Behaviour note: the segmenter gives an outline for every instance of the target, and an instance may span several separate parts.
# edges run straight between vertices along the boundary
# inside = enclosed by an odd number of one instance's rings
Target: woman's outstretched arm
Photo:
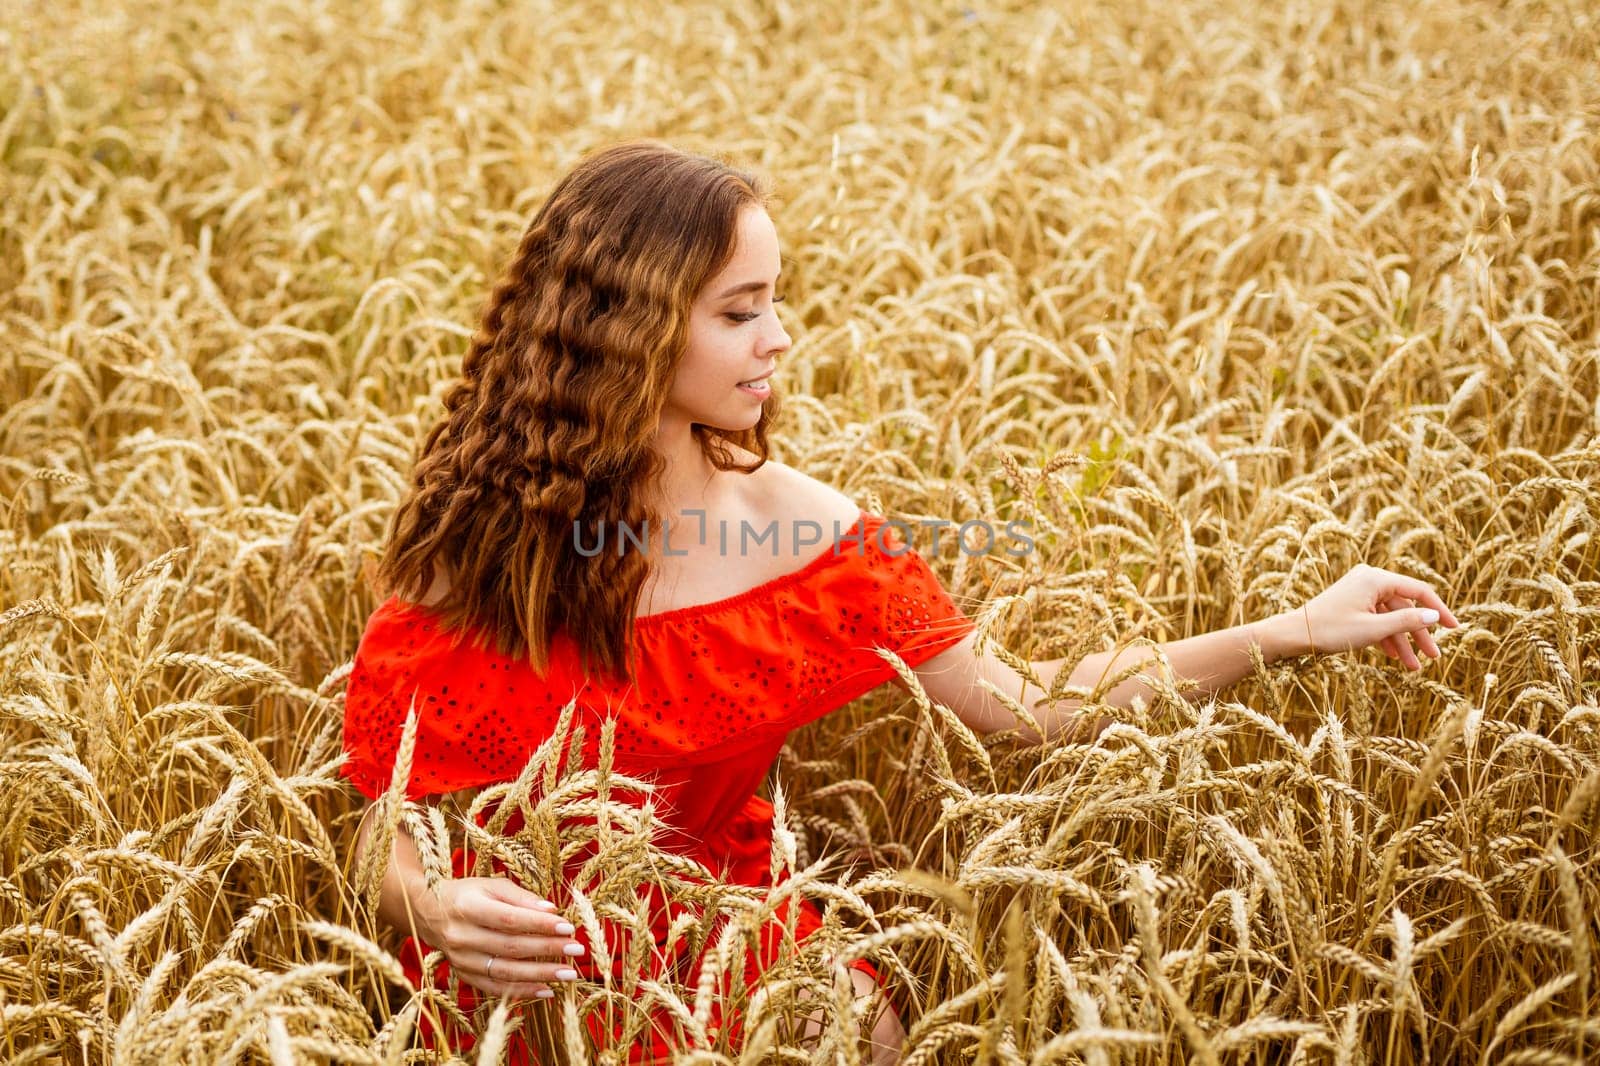
[[[960,643],[914,669],[928,696],[950,708],[965,724],[981,735],[1013,728],[1029,743],[1087,741],[1111,724],[1112,719],[1083,714],[1081,698],[1065,697],[1052,704],[1046,697],[1069,659],[1038,660],[1030,665],[1044,687],[1032,684],[991,650],[978,655],[975,636],[970,635]],[[1260,645],[1266,663],[1294,654],[1277,634],[1277,618],[1207,633],[1159,645],[1175,675],[1169,679],[1188,678],[1199,686],[1186,692],[1190,699],[1203,698],[1240,680],[1251,670],[1250,644]],[[1092,690],[1106,680],[1137,664],[1150,664],[1142,673],[1157,673],[1154,648],[1134,646],[1087,654],[1077,661],[1066,681],[1067,686]],[[1152,687],[1137,675],[1122,680],[1104,693],[1104,703],[1130,708],[1135,698],[1152,699]],[[1044,730],[1044,737],[1029,727],[1020,725],[1006,705],[977,683],[984,679],[1012,700],[1026,707]]]
[[[1343,652],[1376,645],[1411,669],[1421,669],[1416,650],[1436,659],[1440,652],[1428,628],[1439,621],[1452,628],[1459,623],[1436,593],[1422,581],[1362,564],[1302,607],[1260,620],[1159,645],[1172,670],[1169,680],[1190,679],[1198,686],[1188,691],[1189,699],[1204,699],[1244,678],[1252,670],[1251,645],[1259,647],[1265,663],[1314,652]],[[1080,711],[1082,700],[1064,697],[1052,706],[1041,691],[991,652],[978,656],[973,635],[914,669],[925,691],[980,734],[1018,727],[1015,716],[978,682],[984,680],[1030,710],[1044,731],[1044,737],[1026,726],[1018,730],[1025,741],[1087,740],[1109,724],[1108,718],[1090,719]],[[1074,664],[1067,685],[1091,689],[1136,664],[1152,664],[1148,673],[1160,670],[1151,647],[1130,647],[1089,654]],[[1152,687],[1135,675],[1115,684],[1103,698],[1111,705],[1128,708],[1136,697],[1152,699]],[[1030,664],[1048,690],[1069,660],[1053,659]]]

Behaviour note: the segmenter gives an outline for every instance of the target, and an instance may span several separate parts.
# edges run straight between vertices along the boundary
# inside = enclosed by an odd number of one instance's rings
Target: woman
[[[976,654],[972,622],[952,601],[923,559],[847,496],[767,457],[767,433],[779,406],[768,377],[791,342],[775,311],[781,262],[764,181],[720,162],[643,140],[593,153],[560,182],[532,221],[492,297],[392,526],[378,581],[393,592],[368,621],[347,691],[344,771],[369,799],[387,788],[407,708],[419,709],[408,799],[512,780],[574,696],[593,726],[603,715],[617,720],[617,772],[653,775],[667,843],[740,883],[766,884],[772,807],[754,793],[789,732],[898,676],[874,649],[893,649],[930,694],[980,733],[1017,727],[1014,717],[979,681],[1029,705],[1046,736],[1024,729],[1029,741],[1092,736],[1105,722],[1081,722],[1067,700],[1049,706],[994,654]],[[552,984],[594,975],[588,938],[547,901],[505,876],[458,877],[427,890],[415,846],[402,830],[390,858],[378,907],[381,918],[411,933],[402,954],[414,981],[429,950],[441,950],[469,1009],[482,995],[549,998]],[[1428,585],[1362,565],[1297,610],[1164,646],[1175,675],[1194,679],[1201,698],[1245,676],[1256,644],[1266,659],[1377,645],[1412,669],[1439,652],[1428,627],[1457,622]],[[1129,649],[1090,655],[1074,666],[1069,683],[1087,685],[1152,653]],[[895,1062],[905,1032],[893,1008],[881,1007],[870,1032],[873,1062]],[[1113,687],[1107,701],[1125,707],[1150,688],[1136,678]],[[864,960],[851,970],[858,996],[874,994],[879,974]],[[803,939],[819,926],[816,908],[801,901],[795,927]],[[660,1037],[630,1050],[634,1062],[671,1052]],[[425,1036],[469,1048],[471,1034],[425,1028]],[[1047,685],[1067,663],[1055,660],[1033,664]],[[370,829],[364,817],[356,849],[363,855]]]

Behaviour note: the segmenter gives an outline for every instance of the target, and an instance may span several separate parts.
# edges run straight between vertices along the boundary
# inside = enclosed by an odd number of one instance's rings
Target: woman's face
[[[775,304],[783,298],[774,293],[781,265],[775,228],[764,208],[749,204],[739,214],[735,251],[728,265],[705,285],[691,306],[687,348],[678,367],[663,410],[662,422],[700,423],[731,432],[755,427],[771,387],[764,380],[751,389],[740,384],[770,374],[777,356],[788,349],[792,341],[777,317]]]

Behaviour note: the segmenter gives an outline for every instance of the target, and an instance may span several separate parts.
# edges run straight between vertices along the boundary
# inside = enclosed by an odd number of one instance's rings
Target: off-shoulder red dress
[[[361,640],[347,685],[342,773],[368,798],[376,798],[389,784],[405,716],[414,696],[418,720],[408,799],[512,780],[555,728],[560,711],[574,696],[584,729],[585,765],[594,765],[601,719],[615,718],[615,771],[652,779],[664,846],[694,858],[732,883],[768,886],[773,807],[756,792],[791,731],[831,712],[895,676],[874,648],[888,648],[913,667],[957,643],[975,627],[939,584],[928,564],[882,516],[861,509],[857,524],[797,570],[721,600],[635,619],[635,684],[629,688],[584,677],[575,642],[562,630],[553,638],[548,669],[541,677],[528,662],[453,639],[426,608],[391,597],[372,613]],[[441,1034],[425,1019],[419,1027],[429,1048],[443,1039],[459,1052],[471,1048],[473,1036],[446,1020]],[[414,986],[422,983],[421,960],[432,948],[407,937],[400,958]],[[661,1035],[629,1050],[629,1062],[667,1061],[673,1048]],[[795,927],[801,940],[821,926],[819,911],[801,898]],[[586,979],[599,979],[592,950],[573,964]],[[469,1015],[480,994],[462,981],[457,1002]],[[663,945],[671,913],[658,906],[653,929]],[[532,1062],[527,1046],[513,1039],[511,1062]],[[473,856],[455,851],[455,876],[465,876]],[[777,951],[783,931],[777,922],[763,952]],[[750,956],[746,979],[759,980],[763,960]],[[435,986],[446,988],[448,962],[435,970]],[[863,960],[852,964],[881,981],[872,964]],[[594,1038],[610,1041],[591,1016]],[[535,1000],[518,1009],[550,1009]],[[685,972],[692,985],[698,959]],[[575,940],[588,944],[582,923]]]

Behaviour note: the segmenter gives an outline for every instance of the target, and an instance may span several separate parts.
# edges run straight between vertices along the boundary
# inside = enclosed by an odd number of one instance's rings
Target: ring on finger
[[[486,965],[486,975],[492,979],[492,968],[497,957],[491,954]]]

